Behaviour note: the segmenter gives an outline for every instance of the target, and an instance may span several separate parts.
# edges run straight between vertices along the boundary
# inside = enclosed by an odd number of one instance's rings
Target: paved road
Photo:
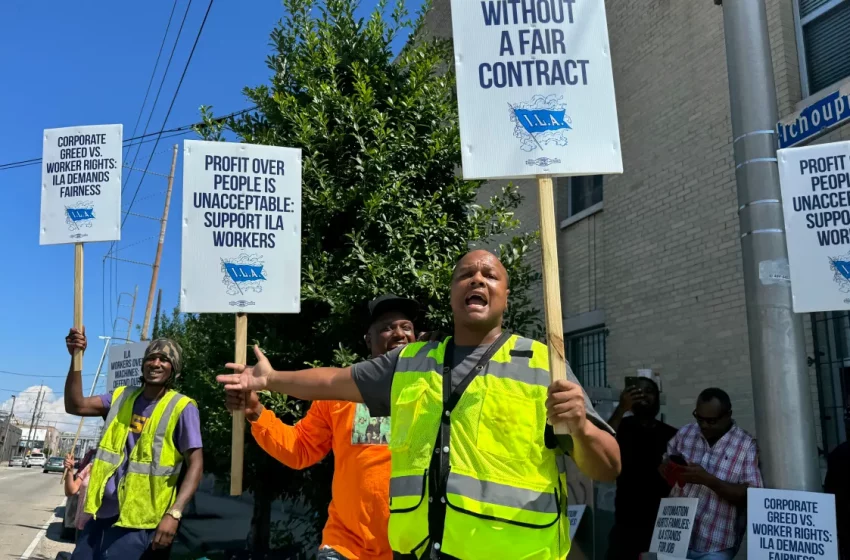
[[[56,511],[58,506],[64,506],[64,493],[60,483],[61,475],[57,473],[44,474],[39,467],[28,468],[1,466],[0,471],[0,534],[0,559],[19,558],[27,549],[33,540]]]

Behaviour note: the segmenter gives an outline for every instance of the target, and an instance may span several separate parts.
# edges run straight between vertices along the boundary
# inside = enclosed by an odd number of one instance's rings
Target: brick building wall
[[[606,1],[624,166],[623,175],[604,177],[604,203],[589,215],[564,221],[558,235],[564,331],[605,323],[607,335],[607,376],[610,387],[622,388],[624,377],[649,366],[662,377],[668,423],[678,426],[690,421],[697,392],[712,385],[723,388],[731,395],[736,419],[747,430],[755,434],[748,340],[722,11],[712,0],[677,2],[672,0]],[[799,110],[802,100],[793,0],[766,0],[780,118]],[[450,0],[435,0],[426,26],[431,33],[451,37]],[[532,180],[522,183],[526,199],[518,215],[527,229],[538,227],[536,187]],[[818,143],[850,138],[850,125],[817,139]],[[804,316],[808,356],[814,356],[810,315]],[[561,213],[568,190],[566,179],[557,182],[556,192]],[[819,423],[815,369],[810,367],[815,420]],[[484,197],[499,185],[492,183],[481,192]],[[539,266],[539,251],[534,251],[534,264]]]

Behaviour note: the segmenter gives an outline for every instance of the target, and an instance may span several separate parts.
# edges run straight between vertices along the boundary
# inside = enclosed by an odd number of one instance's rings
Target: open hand
[[[643,399],[643,393],[638,387],[628,387],[620,394],[619,406],[623,412],[631,411],[635,403]]]
[[[226,393],[226,407],[230,412],[243,410],[246,418],[252,422],[258,419],[264,410],[264,406],[260,403],[256,392],[252,391],[247,392],[239,391],[234,391],[228,390]]]
[[[75,328],[71,328],[68,335],[66,338],[66,347],[70,355],[74,355],[77,350],[85,351],[87,346],[87,339],[85,333],[85,327],[83,326],[81,330]]]
[[[571,434],[580,434],[586,429],[586,408],[583,390],[579,385],[566,380],[556,380],[549,387],[546,405],[549,424],[567,423]]]
[[[217,376],[216,381],[224,386],[225,390],[232,391],[255,391],[264,390],[268,384],[269,377],[274,370],[268,360],[256,344],[253,348],[257,361],[256,366],[248,366],[240,364],[228,363],[224,366],[233,371],[233,374],[226,374]]]
[[[154,550],[164,549],[170,546],[178,530],[179,525],[179,521],[170,515],[166,514],[162,519],[158,525],[153,539],[151,543],[151,549]]]

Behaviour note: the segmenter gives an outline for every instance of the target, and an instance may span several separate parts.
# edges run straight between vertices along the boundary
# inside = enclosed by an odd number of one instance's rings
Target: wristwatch
[[[171,516],[175,519],[179,521],[182,517],[182,513],[179,509],[174,508],[167,511],[166,514]]]

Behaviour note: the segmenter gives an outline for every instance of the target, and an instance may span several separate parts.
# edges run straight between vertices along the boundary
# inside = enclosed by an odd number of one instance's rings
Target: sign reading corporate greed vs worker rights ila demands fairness
[[[777,154],[779,169],[794,312],[799,313],[850,309],[850,141],[779,150]]]
[[[44,130],[43,143],[40,240],[41,245],[120,240],[122,157],[122,125],[97,125],[92,126],[61,128]]]
[[[183,215],[181,286],[181,311],[197,313],[296,313],[300,312],[301,202],[301,149],[223,142],[188,141],[184,141]]]
[[[604,0],[452,0],[452,16],[464,179],[535,177],[541,175],[585,175],[623,172]]]
[[[800,491],[748,488],[747,493],[747,557],[751,560],[833,560],[838,559],[835,496],[830,494]]]

